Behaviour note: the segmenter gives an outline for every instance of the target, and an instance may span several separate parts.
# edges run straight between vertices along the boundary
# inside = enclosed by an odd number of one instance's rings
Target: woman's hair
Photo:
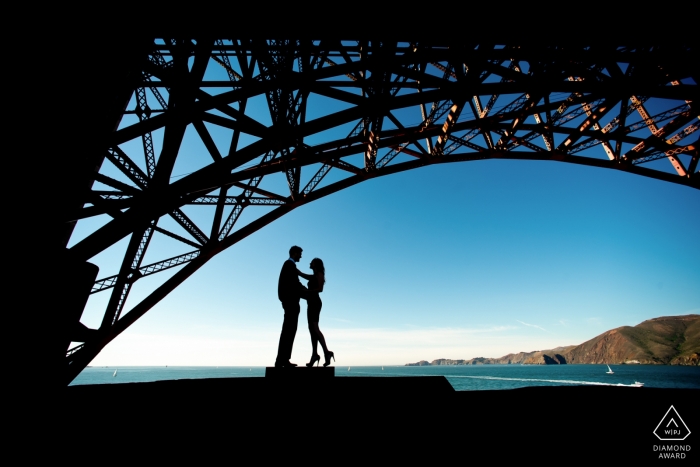
[[[321,276],[324,283],[325,283],[325,268],[323,262],[320,258],[314,258],[311,263],[311,267],[315,274],[316,273],[320,273]]]

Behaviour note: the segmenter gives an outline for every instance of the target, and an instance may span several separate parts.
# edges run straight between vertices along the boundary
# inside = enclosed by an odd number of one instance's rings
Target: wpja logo
[[[660,441],[683,441],[689,436],[690,431],[672,404],[653,432]],[[684,459],[686,456],[686,452],[690,451],[692,446],[674,443],[670,444],[654,445],[654,451],[659,453],[658,458],[677,459]]]

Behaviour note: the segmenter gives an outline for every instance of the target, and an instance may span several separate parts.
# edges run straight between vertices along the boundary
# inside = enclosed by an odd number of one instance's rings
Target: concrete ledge
[[[199,457],[205,452],[230,454],[231,446],[270,456],[282,453],[288,459],[309,460],[309,453],[328,449],[330,456],[360,456],[359,460],[385,455],[387,463],[446,465],[484,457],[521,463],[528,458],[546,465],[577,461],[648,465],[660,456],[655,447],[672,443],[659,441],[653,431],[672,404],[693,433],[682,444],[691,446],[687,459],[694,466],[700,451],[694,437],[700,423],[697,402],[700,390],[582,386],[548,386],[486,391],[455,391],[444,377],[335,377],[270,377],[179,380],[139,383],[69,386],[55,402],[39,397],[45,413],[24,418],[30,423],[26,439],[36,439],[34,431],[48,423],[56,423],[55,433],[71,435],[66,445],[75,446],[77,456],[84,447],[106,442],[113,449],[113,440],[120,439],[119,452],[150,452],[161,458],[167,451],[178,456],[189,449]]]
[[[330,366],[326,367],[314,367],[298,366],[296,367],[266,367],[265,376],[267,378],[300,378],[304,379],[327,378],[333,378],[335,375],[335,367]]]

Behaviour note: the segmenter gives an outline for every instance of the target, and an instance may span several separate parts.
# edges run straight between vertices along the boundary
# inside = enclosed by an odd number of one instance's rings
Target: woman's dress
[[[307,301],[307,318],[309,323],[313,322],[318,323],[319,321],[320,313],[322,305],[318,290],[318,281],[315,276],[308,281],[308,289],[309,291]]]

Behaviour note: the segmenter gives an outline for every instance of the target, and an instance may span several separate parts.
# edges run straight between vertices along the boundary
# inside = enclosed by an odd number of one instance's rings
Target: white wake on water
[[[611,383],[595,382],[586,381],[566,380],[540,379],[515,378],[484,376],[449,375],[448,378],[469,378],[474,379],[497,380],[513,381],[532,382],[544,382],[566,384],[591,385],[610,386],[633,387],[637,387],[631,383],[630,385],[619,383],[615,384]]]
[[[446,379],[457,378],[463,378],[487,380],[515,381],[522,382],[531,382],[552,383],[576,385],[590,385],[603,386],[626,387],[643,387],[642,383],[627,384],[617,383],[609,383],[589,381],[567,380],[546,379],[524,378],[516,378],[489,376],[448,375],[443,375]],[[385,377],[398,376],[409,376],[413,377],[430,376],[438,376],[433,374],[400,373],[398,374],[378,374],[370,372],[357,371],[354,376],[364,375]]]

